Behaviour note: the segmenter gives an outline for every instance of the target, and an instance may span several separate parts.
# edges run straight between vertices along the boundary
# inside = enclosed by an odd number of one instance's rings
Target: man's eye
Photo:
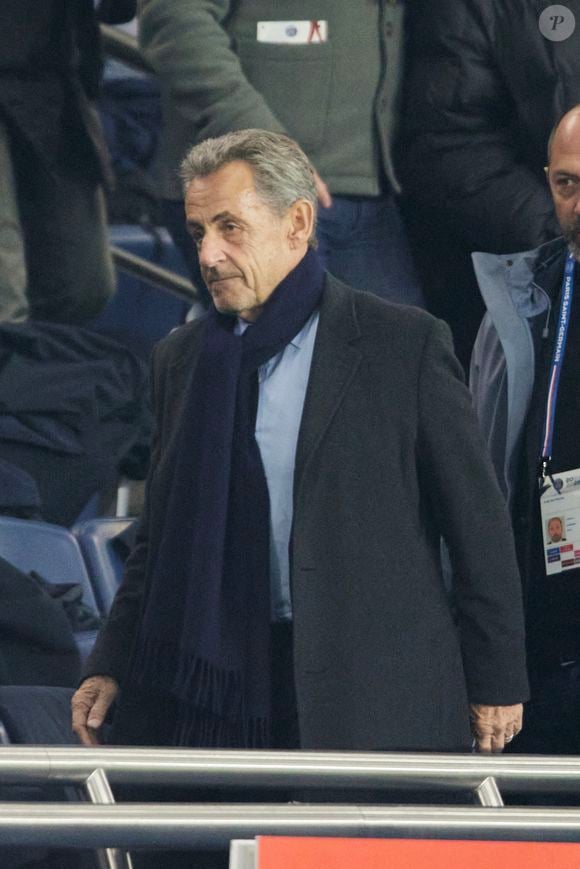
[[[237,224],[229,222],[223,225],[223,228],[225,232],[230,233],[235,232],[238,228]]]
[[[569,195],[574,193],[580,189],[580,180],[571,178],[559,178],[556,182],[556,186],[559,192],[565,195]]]

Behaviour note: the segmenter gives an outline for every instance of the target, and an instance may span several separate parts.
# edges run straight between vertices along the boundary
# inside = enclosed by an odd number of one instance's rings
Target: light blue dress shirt
[[[316,311],[308,320],[302,329],[283,350],[258,369],[259,397],[255,431],[267,482],[270,504],[270,551],[271,609],[273,621],[287,621],[292,619],[289,567],[289,546],[293,515],[293,481],[297,443],[320,313]],[[235,330],[240,335],[252,325],[238,318]]]

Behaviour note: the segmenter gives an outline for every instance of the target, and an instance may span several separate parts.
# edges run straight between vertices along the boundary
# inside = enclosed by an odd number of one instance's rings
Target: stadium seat
[[[88,570],[101,614],[107,614],[109,610],[123,573],[123,560],[118,550],[114,545],[114,538],[128,528],[136,520],[129,518],[97,518],[80,523],[74,526],[72,530],[80,545]]]
[[[43,522],[0,516],[0,555],[20,570],[26,573],[34,571],[49,583],[79,583],[83,590],[82,602],[96,613],[100,612],[97,603],[79,544],[73,534],[63,527]],[[81,658],[85,659],[93,644],[96,635],[96,631],[84,631],[75,635]]]

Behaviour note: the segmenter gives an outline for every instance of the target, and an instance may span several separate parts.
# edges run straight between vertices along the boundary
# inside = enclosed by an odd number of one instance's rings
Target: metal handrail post
[[[106,775],[102,769],[96,769],[86,780],[84,784],[84,793],[93,805],[115,805],[115,799]],[[99,869],[133,869],[131,859],[129,854],[119,849],[109,848],[97,850],[97,858],[99,865]]]
[[[495,778],[489,776],[475,789],[475,794],[477,798],[482,806],[498,808],[504,806],[503,800]]]

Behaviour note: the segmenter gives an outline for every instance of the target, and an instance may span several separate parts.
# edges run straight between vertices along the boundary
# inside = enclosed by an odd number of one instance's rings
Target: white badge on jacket
[[[546,568],[546,573],[549,575],[580,567],[580,468],[555,474],[545,480],[547,486],[540,496],[542,528]]]
[[[324,20],[302,20],[300,21],[261,21],[257,23],[257,41],[262,43],[277,44],[292,44],[301,45],[328,42],[328,22]]]

